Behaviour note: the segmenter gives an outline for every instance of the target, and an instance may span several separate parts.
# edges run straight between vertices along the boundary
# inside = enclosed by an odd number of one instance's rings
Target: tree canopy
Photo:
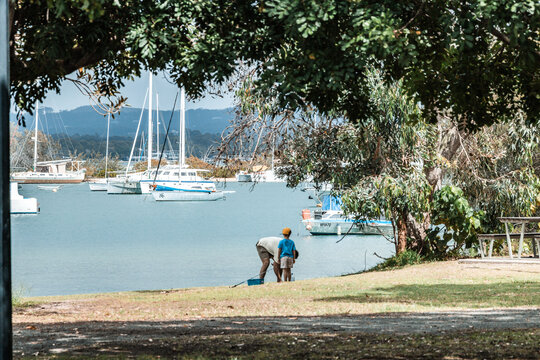
[[[439,257],[453,256],[476,244],[476,234],[482,231],[503,230],[497,218],[500,214],[529,216],[538,215],[537,203],[540,192],[540,180],[535,173],[533,158],[538,152],[540,133],[537,127],[527,126],[519,115],[507,123],[486,126],[475,133],[461,132],[449,118],[439,120],[436,125],[417,120],[420,108],[405,95],[401,82],[387,86],[378,71],[370,71],[368,81],[375,110],[373,118],[359,123],[321,121],[313,126],[303,125],[286,145],[280,171],[282,175],[286,175],[289,187],[311,179],[317,184],[332,184],[334,192],[342,197],[345,211],[361,219],[383,216],[394,221],[397,254],[410,249],[424,255]]]
[[[22,109],[31,111],[35,101],[43,99],[48,91],[59,91],[61,83],[70,74],[76,72],[75,79],[82,90],[103,98],[114,99],[125,80],[140,76],[142,70],[160,71],[167,70],[171,76],[171,80],[184,87],[191,96],[201,96],[208,84],[219,84],[233,74],[240,54],[245,52],[253,36],[236,23],[251,21],[254,15],[243,12],[255,11],[241,2],[227,5],[210,1],[168,0],[145,1],[127,0],[10,0],[10,64],[11,92],[16,104]],[[256,48],[244,55],[255,57]],[[237,44],[242,45],[242,51],[237,51]],[[226,21],[222,21],[222,16],[227,16]],[[221,24],[217,30],[216,23]]]
[[[528,122],[538,122],[540,106],[540,44],[539,40],[540,4],[532,0],[441,0],[396,2],[392,0],[322,1],[308,0],[228,1],[196,0],[119,1],[107,0],[14,0],[10,2],[11,36],[11,66],[12,92],[19,106],[28,110],[35,99],[42,99],[47,90],[58,90],[61,82],[69,73],[84,67],[89,82],[105,95],[112,95],[124,80],[140,74],[141,69],[167,70],[172,80],[185,87],[190,96],[201,96],[208,84],[220,84],[235,74],[240,63],[253,70],[255,89],[262,94],[277,96],[279,108],[293,109],[315,107],[324,113],[344,116],[355,122],[365,121],[373,114],[374,108],[370,98],[366,66],[373,64],[382,70],[387,80],[403,79],[404,89],[421,107],[424,117],[434,122],[441,113],[449,114],[464,127],[472,129],[506,119],[520,110]]]

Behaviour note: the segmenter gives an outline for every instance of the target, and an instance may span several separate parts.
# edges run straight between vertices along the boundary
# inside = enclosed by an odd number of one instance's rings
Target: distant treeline
[[[60,135],[53,135],[52,138],[59,143],[61,148],[60,152],[65,155],[81,155],[84,157],[91,157],[97,154],[104,155],[106,150],[106,138],[95,135],[76,135],[68,137]],[[201,133],[199,130],[188,130],[186,134],[186,155],[202,158],[207,154],[210,147],[214,148],[219,144],[220,136],[216,134]],[[133,137],[123,136],[111,136],[109,140],[109,152],[112,157],[117,157],[121,159],[127,159],[129,157],[133,143]],[[167,142],[165,149],[166,153],[172,150],[178,154],[179,140],[179,135],[172,135]],[[143,142],[139,139],[135,146],[134,157],[138,157],[142,154],[146,155],[147,147],[147,143]],[[161,149],[164,141],[163,136],[160,140],[160,145],[159,149]],[[156,140],[154,138],[154,150]]]

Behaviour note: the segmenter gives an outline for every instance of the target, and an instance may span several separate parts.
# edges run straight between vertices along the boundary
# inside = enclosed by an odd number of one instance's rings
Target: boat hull
[[[387,221],[362,221],[358,222],[350,221],[334,221],[316,220],[313,219],[309,220],[304,220],[303,222],[310,233],[314,235],[340,235],[344,234],[365,235],[378,235],[393,236],[393,228],[391,222]]]
[[[10,210],[11,214],[35,214],[39,213],[39,206],[38,202],[36,198],[25,198],[18,193],[18,183],[11,183],[10,200]]]
[[[179,184],[179,180],[155,180],[157,181],[149,180],[140,180],[140,186],[142,194],[149,194],[154,192],[154,188],[159,187],[168,187],[175,186]],[[215,186],[213,181],[183,181],[182,184],[199,185],[202,187],[210,187],[215,191]]]
[[[70,173],[64,174],[40,173],[34,173],[30,172],[28,173],[13,173],[11,176],[11,180],[18,183],[29,184],[61,184],[76,183],[80,183],[84,180],[85,176],[84,172],[69,174]]]
[[[89,188],[92,191],[107,191],[108,183],[105,181],[96,181],[94,182],[88,182]]]
[[[222,191],[206,192],[177,191],[155,191],[151,193],[156,201],[214,201],[219,200],[224,198],[224,194]]]
[[[125,195],[136,194],[142,194],[140,185],[140,181],[131,181],[127,180],[125,181],[121,181],[115,182],[110,180],[107,185],[107,194],[115,194],[119,195],[121,194]]]

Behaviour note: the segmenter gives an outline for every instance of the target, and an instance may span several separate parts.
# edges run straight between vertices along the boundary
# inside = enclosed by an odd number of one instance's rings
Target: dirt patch
[[[39,356],[59,358],[94,357],[99,354],[106,358],[145,356],[171,358],[311,358],[316,359],[339,358],[512,358],[540,358],[537,338],[540,330],[540,266],[494,265],[483,264],[463,265],[453,262],[424,264],[403,269],[332,278],[259,286],[200,288],[38,298],[26,299],[26,306],[14,308],[14,353],[16,358]]]
[[[325,339],[329,336],[340,338],[339,344],[348,355],[347,339],[355,336],[366,341],[366,345],[392,338],[405,342],[423,343],[426,336],[431,339],[452,339],[465,333],[505,334],[510,330],[523,334],[537,334],[540,327],[540,309],[512,309],[431,313],[419,313],[353,316],[299,317],[258,317],[224,318],[163,322],[87,322],[40,324],[21,323],[15,326],[14,339],[14,354],[18,357],[37,354],[47,356],[60,355],[117,354],[144,355],[177,355],[187,349],[194,354],[202,355],[205,348],[212,354],[222,356],[220,344],[230,342],[226,347],[230,354],[247,354],[260,351],[263,344],[274,343],[280,338],[296,339],[296,344],[308,343],[317,346],[321,339]],[[221,340],[208,348],[212,338]]]

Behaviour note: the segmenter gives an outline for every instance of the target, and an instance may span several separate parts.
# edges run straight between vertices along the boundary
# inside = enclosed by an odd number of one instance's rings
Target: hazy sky
[[[88,98],[82,94],[70,81],[65,81],[61,89],[61,94],[57,94],[53,92],[49,93],[42,105],[53,108],[55,110],[67,110],[76,108],[82,106],[90,105]],[[159,94],[159,109],[166,110],[172,109],[174,101],[178,88],[167,81],[161,72],[153,76],[153,92]],[[123,96],[128,98],[127,103],[133,107],[138,108],[142,107],[148,85],[148,80],[149,76],[146,72],[142,77],[132,82],[126,82],[126,86],[120,90]],[[194,102],[186,102],[186,109],[204,108],[211,109],[221,109],[233,106],[233,98],[231,94],[223,98],[209,96]],[[155,109],[156,103],[156,98],[154,94],[153,106]],[[179,99],[175,108],[179,109]]]

